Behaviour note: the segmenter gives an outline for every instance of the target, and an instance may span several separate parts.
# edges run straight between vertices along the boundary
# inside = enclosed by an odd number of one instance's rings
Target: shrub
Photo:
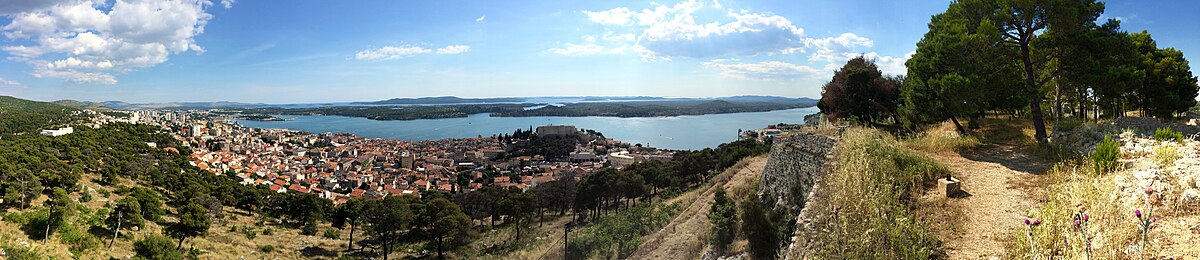
[[[330,228],[332,229],[326,229],[323,234],[323,237],[333,239],[338,239],[340,236],[340,232],[337,231],[339,230],[334,229]]]
[[[1091,157],[1094,169],[1097,174],[1103,174],[1115,170],[1118,164],[1117,160],[1119,156],[1119,144],[1113,139],[1111,135],[1105,136],[1104,140],[1097,145]]]
[[[275,247],[273,245],[269,245],[260,245],[258,248],[260,251],[266,253],[270,253],[275,251]]]
[[[736,212],[733,201],[728,198],[723,187],[719,187],[714,196],[714,202],[709,211],[708,218],[712,226],[712,231],[714,235],[713,245],[718,253],[723,253],[727,246],[734,241],[734,223],[736,223],[734,217]]]
[[[1175,131],[1169,127],[1164,128],[1160,128],[1155,131],[1154,138],[1157,141],[1163,142],[1166,141],[1181,142],[1183,138],[1182,133]]]
[[[90,192],[84,192],[82,196],[80,197],[79,201],[84,203],[89,202],[93,199],[93,198]]]
[[[248,226],[243,226],[240,231],[242,233],[249,239],[255,239],[258,234],[254,229]]]
[[[0,248],[0,251],[3,251],[5,255],[8,259],[17,260],[32,260],[47,259],[36,250],[35,251],[35,247],[27,247],[23,248],[19,247],[7,247]]]
[[[1163,145],[1155,148],[1154,153],[1154,158],[1157,163],[1161,166],[1168,166],[1172,164],[1181,157],[1178,153],[1178,147],[1171,145]]]
[[[747,199],[740,203],[741,208],[742,230],[749,242],[750,253],[757,259],[775,259],[779,247],[780,239],[777,235],[779,233],[777,225],[770,220],[768,213],[763,208],[757,195],[747,196]]]
[[[309,236],[314,235],[317,233],[317,228],[315,223],[310,221],[310,222],[306,224],[302,227],[301,234]]]
[[[267,228],[263,230],[262,234],[265,235],[271,235],[273,234],[273,230],[269,228]]]
[[[134,259],[182,259],[183,256],[180,251],[176,249],[175,245],[172,240],[164,236],[154,233],[146,234],[146,237],[134,243],[134,250],[136,254]]]

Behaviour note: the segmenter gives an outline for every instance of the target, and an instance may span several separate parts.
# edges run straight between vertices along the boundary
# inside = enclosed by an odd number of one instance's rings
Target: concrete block
[[[962,192],[961,185],[961,180],[954,178],[950,177],[948,178],[942,178],[938,179],[938,192],[943,196],[948,197],[952,197]]]

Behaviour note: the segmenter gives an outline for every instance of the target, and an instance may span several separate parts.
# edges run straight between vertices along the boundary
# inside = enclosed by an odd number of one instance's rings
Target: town
[[[434,190],[450,192],[477,190],[485,186],[515,187],[522,190],[562,178],[578,178],[606,166],[620,168],[646,160],[669,161],[676,151],[658,149],[607,138],[601,133],[569,126],[552,125],[531,127],[526,130],[517,129],[512,137],[506,134],[483,137],[435,140],[414,142],[360,137],[347,133],[312,133],[283,129],[260,129],[245,127],[226,117],[206,111],[134,111],[128,118],[122,119],[99,114],[93,117],[95,122],[120,121],[152,125],[168,129],[174,137],[193,150],[189,160],[192,165],[214,174],[236,176],[244,185],[266,185],[274,192],[312,193],[331,200],[337,205],[357,196],[379,198],[396,195],[415,195]],[[515,138],[520,133],[532,133],[540,137],[562,137],[566,140],[579,140],[566,143],[570,152],[556,152],[563,156],[549,156],[529,152],[532,141],[528,138]]]

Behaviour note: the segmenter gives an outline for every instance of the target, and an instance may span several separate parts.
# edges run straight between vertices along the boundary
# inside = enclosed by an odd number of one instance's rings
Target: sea
[[[622,118],[616,117],[492,117],[487,113],[475,114],[461,118],[406,120],[393,120],[387,121],[345,116],[311,116],[275,115],[290,120],[282,121],[268,121],[236,120],[240,125],[256,128],[279,128],[308,131],[313,133],[336,132],[351,133],[361,137],[419,141],[452,138],[486,137],[544,125],[572,125],[582,129],[591,129],[601,132],[607,137],[634,144],[674,150],[698,150],[737,140],[738,130],[761,129],[769,125],[782,123],[795,124],[803,123],[804,116],[820,112],[816,107],[794,109],[758,112],[658,117]]]

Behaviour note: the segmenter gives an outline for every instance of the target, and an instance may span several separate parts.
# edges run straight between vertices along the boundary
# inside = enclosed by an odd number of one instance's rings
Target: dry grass
[[[814,256],[820,258],[881,259],[925,259],[938,256],[941,250],[939,241],[928,228],[928,223],[913,214],[915,206],[914,194],[919,193],[924,185],[946,173],[947,169],[926,157],[914,154],[904,149],[891,137],[877,130],[856,128],[848,130],[841,138],[835,151],[836,161],[832,170],[822,181],[823,187],[817,196],[821,198],[808,206],[821,213],[814,214],[818,236]]]
[[[1028,213],[1028,218],[1041,220],[1042,224],[1034,229],[1032,237],[1033,250],[1030,246],[1031,241],[1026,228],[1014,233],[1006,246],[1006,258],[1034,258],[1045,259],[1056,258],[1081,259],[1087,256],[1086,244],[1079,230],[1074,227],[1074,214],[1081,212],[1090,215],[1088,234],[1091,239],[1091,256],[1097,259],[1120,259],[1137,258],[1139,253],[1134,246],[1139,237],[1132,210],[1122,205],[1113,180],[1113,175],[1099,176],[1090,172],[1092,168],[1069,164],[1058,164],[1050,172],[1051,184],[1045,188],[1045,193],[1038,196],[1047,203]]]
[[[980,145],[981,141],[976,137],[967,135],[961,135],[957,133],[952,123],[944,123],[924,131],[902,141],[903,145],[908,148],[929,153],[949,153],[958,152],[963,149],[975,147]]]

